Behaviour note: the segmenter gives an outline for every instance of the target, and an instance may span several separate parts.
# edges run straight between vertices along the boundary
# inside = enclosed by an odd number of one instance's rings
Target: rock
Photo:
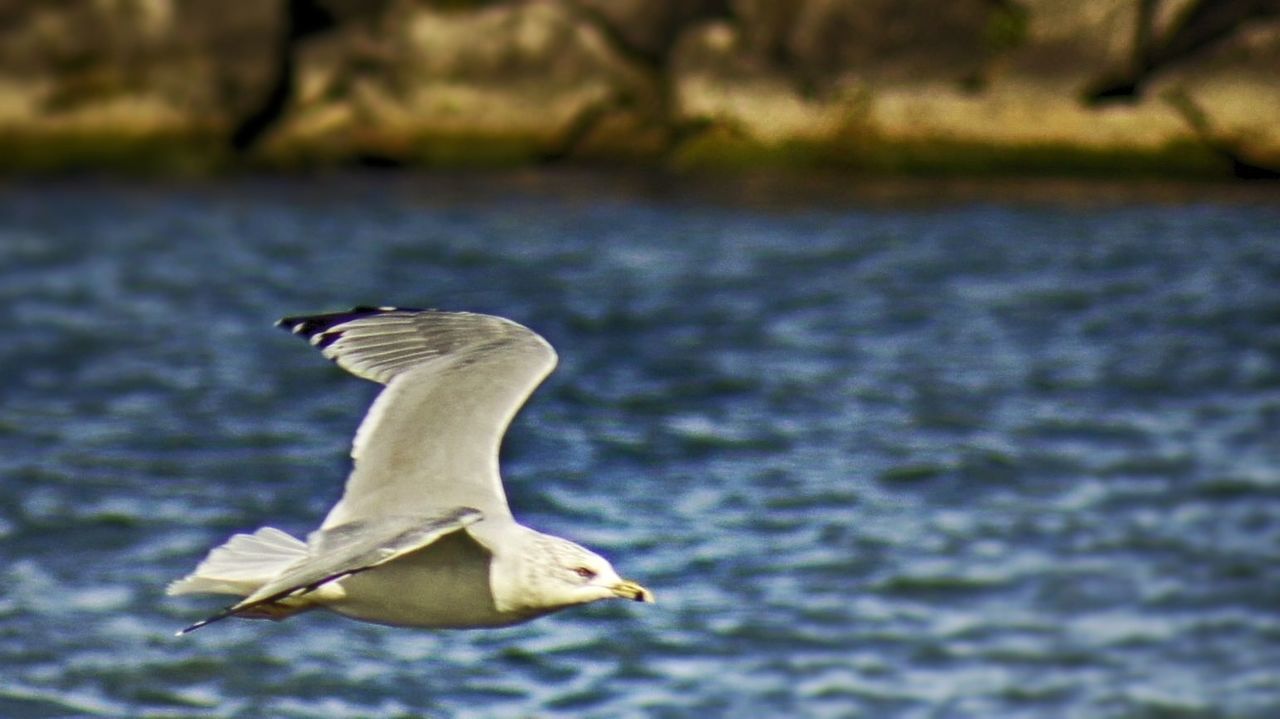
[[[676,48],[671,66],[675,80],[673,111],[678,122],[727,128],[741,140],[774,145],[793,140],[818,140],[828,137],[834,129],[839,110],[830,103],[807,99],[798,89],[792,77],[772,65],[748,46],[742,32],[729,22],[718,22],[690,31]]]
[[[129,153],[141,153],[136,160],[164,164],[176,141],[193,154],[216,155],[222,150],[219,138],[270,88],[272,55],[276,50],[284,17],[281,0],[248,3],[231,13],[218,0],[72,0],[56,3],[7,3],[0,11],[6,22],[0,24],[0,134],[8,148],[2,154],[8,164],[75,162],[58,154],[88,152],[88,161],[128,160]]]
[[[1204,143],[1227,160],[1238,175],[1249,177],[1280,177],[1280,123],[1275,120],[1280,115],[1280,20],[1254,24],[1200,55],[1195,62],[1181,63],[1152,79],[1146,92],[1153,102],[1160,102],[1172,108]]]
[[[1280,67],[1270,39],[1280,24],[1241,30],[1219,51],[1152,81],[1153,92],[1126,105],[1098,106],[1085,101],[1088,88],[1108,72],[1133,62],[1141,0],[1083,0],[1069,4],[1048,0],[895,3],[854,0],[806,0],[792,4],[784,15],[770,2],[742,0],[745,22],[704,28],[676,48],[677,111],[682,122],[703,121],[716,128],[709,143],[693,143],[698,162],[719,152],[741,153],[754,144],[764,148],[764,157],[843,164],[865,169],[1099,170],[1107,165],[1134,172],[1162,166],[1184,172],[1215,172],[1228,154],[1213,137],[1228,132],[1231,146],[1266,165],[1273,162],[1276,143]],[[1206,119],[1199,129],[1159,89],[1184,86]],[[1167,10],[1152,21],[1170,23]]]
[[[62,0],[54,4],[0,0],[0,168],[136,167],[177,170],[247,161],[294,167],[357,161],[390,165],[484,165],[595,158],[689,165],[834,165],[864,170],[1223,173],[1262,177],[1280,170],[1280,0],[751,0],[272,0],[228,6],[214,0]]]
[[[268,150],[282,157],[320,147],[337,154],[387,157],[428,164],[524,162],[561,152],[568,136],[583,133],[575,125],[581,118],[619,108],[650,91],[645,77],[616,53],[598,29],[565,6],[554,3],[514,3],[457,12],[401,3],[369,25],[346,25],[337,32],[310,43],[300,54],[296,97]]]
[[[991,0],[958,0],[941,4],[932,0],[808,0],[794,4],[792,25],[781,45],[796,74],[810,86],[829,87],[852,81],[878,85],[891,82],[922,83],[961,83],[978,71],[987,58],[983,34],[993,12]]]
[[[732,17],[729,0],[568,0],[566,5],[601,28],[609,41],[625,55],[655,69],[665,68],[670,58],[671,52],[685,32],[711,20],[724,20]]]

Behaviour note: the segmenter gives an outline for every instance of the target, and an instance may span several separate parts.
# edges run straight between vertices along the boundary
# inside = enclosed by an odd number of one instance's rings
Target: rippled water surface
[[[992,195],[934,202],[730,201],[664,188],[596,190],[590,177],[548,188],[536,177],[510,182],[344,178],[312,182],[255,180],[177,187],[83,183],[0,188],[0,704],[0,717],[221,717],[1280,717],[1280,203],[1184,199],[1001,203]],[[229,534],[270,523],[299,534],[311,530],[340,490],[349,439],[376,387],[346,375],[270,323],[283,314],[345,308],[356,303],[413,305],[495,312],[534,327],[560,349],[561,365],[517,421],[503,451],[510,499],[523,522],[594,546],[658,593],[658,605],[597,604],[508,629],[456,633],[387,629],[316,612],[281,623],[229,621],[180,639],[172,631],[219,606],[219,598],[165,598],[162,588]]]

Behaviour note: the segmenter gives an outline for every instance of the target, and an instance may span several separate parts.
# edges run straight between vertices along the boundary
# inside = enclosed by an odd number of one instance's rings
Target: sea
[[[453,174],[345,173],[173,180],[90,177],[0,182],[0,716],[301,718],[776,717],[947,719],[1265,719],[1280,717],[1280,187],[1125,181],[960,181],[535,170]],[[278,318],[361,304],[492,312],[534,328],[559,350],[560,364],[513,423],[501,454],[507,494],[520,522],[591,546],[655,593],[658,603],[601,602],[504,629],[430,631],[362,624],[319,610],[280,622],[229,620],[178,638],[174,631],[220,608],[226,597],[166,597],[164,588],[230,535],[268,525],[305,537],[341,493],[352,435],[379,387],[351,376],[272,323]]]

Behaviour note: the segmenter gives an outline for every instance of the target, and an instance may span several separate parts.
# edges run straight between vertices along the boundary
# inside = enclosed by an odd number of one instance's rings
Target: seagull
[[[305,542],[271,526],[235,536],[209,553],[192,573],[167,585],[167,594],[231,594],[241,600],[177,632],[181,635],[229,617],[279,620],[320,607],[357,620],[393,626],[458,629],[505,626],[527,621],[568,607],[614,598],[653,603],[653,594],[637,582],[622,579],[605,558],[569,540],[533,530],[516,521],[508,505],[499,471],[499,444],[516,412],[557,363],[556,352],[544,338],[514,321],[477,313],[361,306],[349,311],[281,319],[276,325],[310,341],[323,355],[354,375],[385,385],[357,430],[351,451],[353,466],[340,499]]]

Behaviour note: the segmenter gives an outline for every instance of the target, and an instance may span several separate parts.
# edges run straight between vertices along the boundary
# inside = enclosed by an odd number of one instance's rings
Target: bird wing
[[[239,602],[180,631],[184,634],[230,616],[253,613],[256,609],[287,599],[306,595],[325,585],[351,575],[371,569],[428,546],[444,536],[464,528],[482,519],[484,514],[472,508],[460,507],[448,512],[432,516],[414,515],[394,515],[352,522],[315,532],[308,537],[307,555],[286,568],[276,577]]]
[[[503,318],[472,313],[361,307],[348,312],[282,319],[276,324],[307,339],[330,359],[357,376],[385,384],[356,433],[352,449],[354,464],[342,497],[323,522],[323,528],[393,514],[427,514],[458,506],[476,507],[490,519],[510,516],[498,468],[499,447],[506,428],[526,399],[556,365],[557,356],[548,342],[528,328]]]

